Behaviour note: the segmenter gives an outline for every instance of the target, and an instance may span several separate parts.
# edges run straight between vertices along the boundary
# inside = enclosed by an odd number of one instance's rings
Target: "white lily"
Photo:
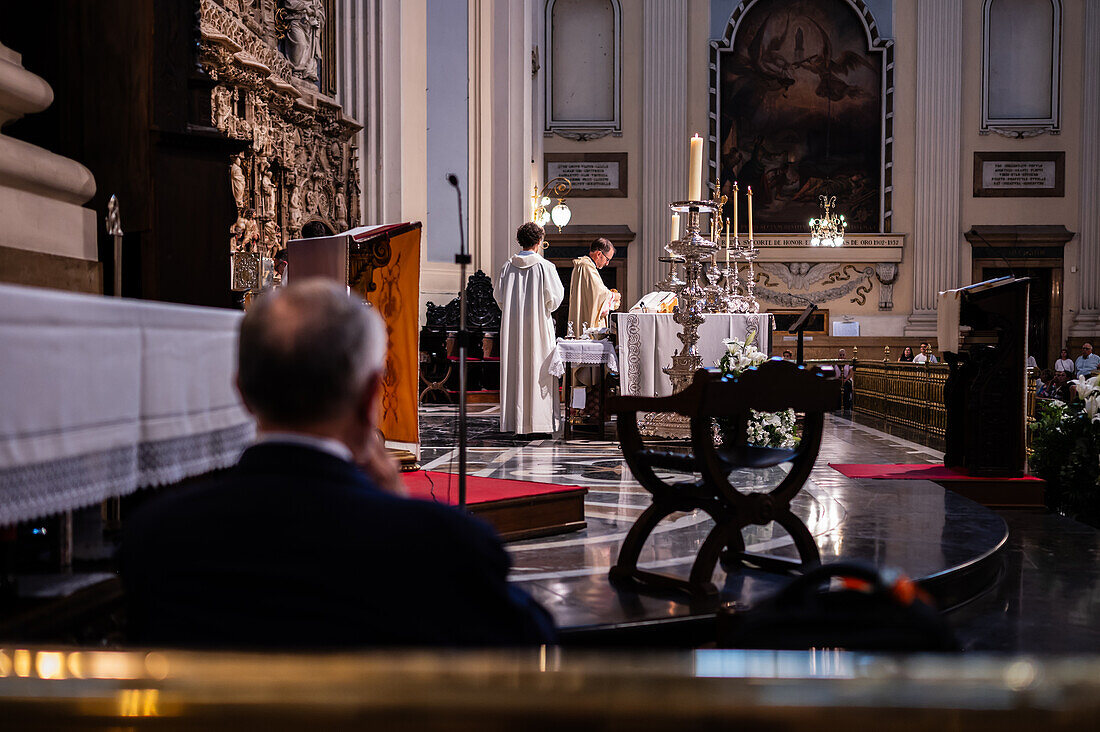
[[[1084,409],[1086,413],[1091,421],[1096,422],[1100,422],[1100,393],[1094,393],[1085,399]]]

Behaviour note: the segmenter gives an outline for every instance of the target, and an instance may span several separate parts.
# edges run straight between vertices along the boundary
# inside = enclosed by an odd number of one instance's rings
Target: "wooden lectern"
[[[287,247],[287,283],[314,276],[329,277],[347,285],[374,306],[386,322],[389,341],[383,384],[381,428],[387,440],[418,446],[418,378],[419,280],[421,223],[414,222],[388,225],[358,227],[334,236],[291,240]]]
[[[939,345],[951,370],[943,391],[946,413],[945,466],[966,469],[971,475],[1009,478],[1023,475],[1025,465],[1027,381],[1026,373],[1029,279],[1004,277],[941,293],[938,311]]]

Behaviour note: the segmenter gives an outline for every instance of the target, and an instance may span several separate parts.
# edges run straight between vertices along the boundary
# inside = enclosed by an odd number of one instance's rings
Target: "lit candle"
[[[738,226],[738,185],[736,180],[733,185],[732,202],[733,200],[733,227],[734,237],[737,238]]]
[[[696,133],[691,139],[690,144],[690,156],[688,190],[688,200],[701,200],[702,169],[703,139]]]
[[[670,238],[670,242],[679,240],[679,213],[673,213],[672,218]]]
[[[753,240],[753,218],[752,199],[753,195],[751,186],[747,186],[748,220],[748,238],[751,244]]]

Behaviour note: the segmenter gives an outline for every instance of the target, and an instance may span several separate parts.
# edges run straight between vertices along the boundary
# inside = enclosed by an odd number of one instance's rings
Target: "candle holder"
[[[706,319],[709,285],[705,286],[701,284],[704,262],[713,262],[718,245],[700,234],[700,214],[714,214],[719,208],[715,201],[690,200],[673,202],[669,207],[675,212],[688,215],[685,235],[667,247],[670,256],[680,259],[683,263],[684,279],[669,289],[677,294],[677,303],[673,313],[673,321],[683,326],[679,337],[683,346],[672,358],[672,365],[663,369],[670,379],[674,393],[678,392],[689,384],[694,374],[703,364],[697,348],[699,327]]]
[[[664,279],[657,282],[657,286],[660,291],[667,292],[675,292],[677,287],[683,284],[683,280],[679,276],[677,271],[679,263],[683,260],[672,254],[671,248],[676,242],[672,242],[664,247],[669,256],[660,260],[668,262],[668,270]]]

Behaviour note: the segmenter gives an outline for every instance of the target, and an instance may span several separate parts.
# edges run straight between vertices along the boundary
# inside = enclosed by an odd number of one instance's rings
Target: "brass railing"
[[[945,364],[919,364],[888,362],[860,361],[855,364],[853,380],[854,410],[885,420],[887,423],[899,425],[940,438],[944,438],[946,419],[943,396],[943,389],[949,371]]]
[[[853,379],[853,408],[857,411],[938,439],[944,438],[946,421],[943,393],[949,370],[947,364],[921,364],[875,361],[842,362],[835,360],[814,360],[815,364],[842,366],[848,362],[854,366]],[[1035,417],[1037,369],[1028,369],[1027,413],[1029,421]],[[1028,435],[1029,445],[1031,435],[1029,430]]]

